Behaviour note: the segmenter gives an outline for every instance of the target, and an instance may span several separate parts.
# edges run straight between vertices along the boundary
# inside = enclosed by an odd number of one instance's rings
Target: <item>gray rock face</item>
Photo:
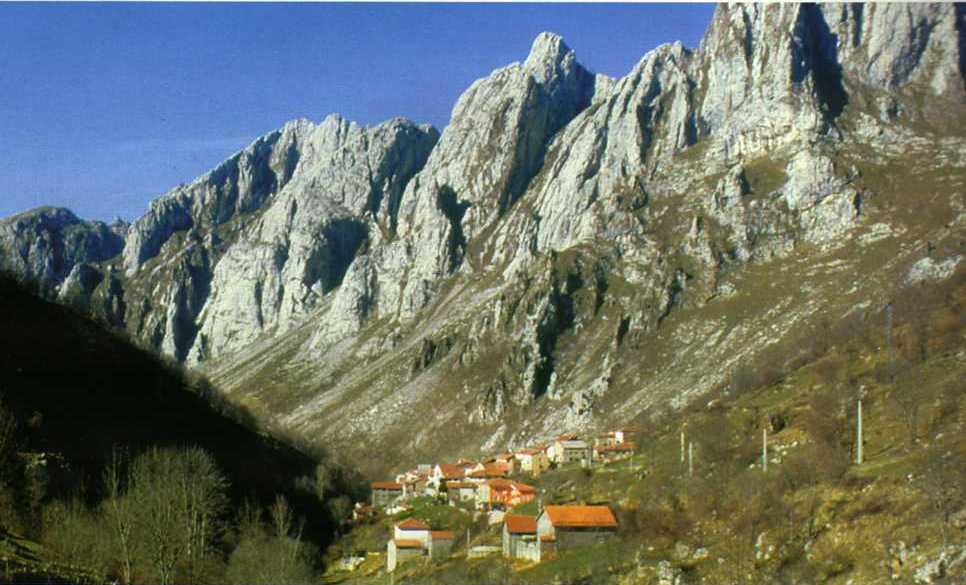
[[[924,258],[918,261],[910,268],[906,277],[906,281],[910,284],[915,284],[930,281],[934,281],[946,279],[952,275],[959,264],[961,259],[961,255],[956,255],[943,260],[937,261],[929,257]]]
[[[699,49],[667,44],[648,53],[620,80],[591,74],[557,35],[540,34],[527,57],[477,81],[462,94],[443,133],[398,118],[368,129],[331,115],[319,124],[299,120],[261,138],[204,176],[161,197],[131,226],[86,223],[61,210],[45,210],[0,221],[2,265],[40,282],[52,294],[107,317],[159,350],[209,371],[227,390],[256,403],[290,400],[265,414],[315,439],[404,436],[416,413],[433,412],[441,429],[452,416],[477,428],[479,445],[513,441],[517,431],[531,437],[623,417],[671,393],[679,403],[718,382],[732,347],[763,348],[808,317],[823,299],[811,281],[834,271],[826,256],[856,241],[865,247],[900,237],[906,228],[878,216],[875,234],[863,233],[865,216],[877,209],[859,165],[898,156],[893,139],[918,156],[956,170],[966,165],[963,141],[934,123],[966,113],[961,9],[951,5],[787,5],[720,5]],[[809,254],[814,260],[796,303],[776,293],[774,304],[715,316],[715,306],[740,306],[751,294],[779,286],[760,280]],[[684,347],[717,367],[696,372],[674,347]],[[909,279],[928,279],[948,268],[939,264],[914,268]],[[712,314],[686,327],[677,315]],[[269,370],[277,384],[249,384]],[[419,435],[420,446],[434,439],[430,431]]]
[[[372,129],[362,128],[334,115],[304,133],[300,160],[288,181],[262,216],[245,227],[214,269],[209,297],[200,316],[200,334],[191,351],[191,360],[198,361],[241,348],[268,329],[281,332],[299,322],[338,286],[373,232],[393,232],[400,198],[409,179],[422,167],[436,139],[435,131],[397,118]]]
[[[547,147],[552,137],[591,102],[598,79],[577,63],[575,55],[557,35],[545,33],[537,37],[526,60],[498,70],[473,84],[458,100],[450,122],[424,168],[408,188],[402,200],[397,238],[374,258],[387,278],[380,278],[379,305],[381,312],[411,318],[431,301],[442,279],[464,266],[467,271],[479,266],[483,259],[473,256],[467,245],[492,226],[520,198],[543,163]]]
[[[123,238],[103,223],[82,221],[68,210],[59,208],[40,208],[0,220],[0,267],[13,272],[30,281],[37,283],[42,291],[54,291],[73,273],[75,285],[84,282],[89,286],[92,282],[90,272],[78,266],[101,262],[117,256],[123,246]],[[87,276],[81,277],[81,272],[86,272]]]
[[[147,261],[155,257],[173,234],[194,228],[200,231],[224,224],[239,215],[256,211],[275,193],[289,181],[300,156],[299,142],[312,125],[301,120],[288,124],[280,130],[266,135],[207,174],[186,185],[180,186],[151,203],[150,210],[130,227],[123,254],[123,263],[128,275],[132,275]]]

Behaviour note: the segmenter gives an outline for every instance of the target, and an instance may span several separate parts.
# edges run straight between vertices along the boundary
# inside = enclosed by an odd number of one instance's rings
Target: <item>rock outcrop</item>
[[[678,406],[720,382],[734,364],[804,329],[821,312],[832,315],[871,305],[895,283],[949,277],[958,264],[924,264],[916,239],[950,243],[966,218],[960,202],[966,170],[963,9],[954,5],[745,5],[719,6],[699,48],[670,44],[654,49],[620,80],[590,73],[557,35],[541,33],[525,60],[494,71],[463,92],[443,133],[398,118],[367,129],[333,115],[318,124],[299,120],[268,134],[209,173],[164,195],[130,226],[83,222],[64,210],[39,210],[0,222],[0,262],[54,295],[103,316],[158,350],[206,370],[230,395],[262,407],[262,414],[314,440],[342,440],[365,433],[390,448],[446,451],[459,446],[428,430],[414,438],[410,425],[431,413],[438,428],[460,420],[462,444],[492,444],[630,417],[669,402]],[[936,226],[896,211],[913,205],[934,206],[948,221]]]

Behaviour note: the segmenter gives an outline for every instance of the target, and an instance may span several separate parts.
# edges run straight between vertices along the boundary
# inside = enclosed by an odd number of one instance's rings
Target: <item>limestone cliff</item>
[[[67,212],[41,210],[0,222],[4,266],[40,283],[48,293],[74,298],[159,350],[207,371],[231,396],[311,440],[343,442],[363,434],[387,447],[385,468],[396,450],[439,454],[470,444],[503,445],[573,427],[618,423],[648,410],[685,403],[725,379],[732,367],[826,319],[878,307],[923,255],[923,242],[952,258],[962,227],[966,139],[962,8],[951,4],[750,5],[720,5],[698,49],[666,44],[650,52],[625,76],[616,80],[588,72],[558,35],[540,34],[526,59],[495,71],[466,89],[443,133],[399,119],[366,129],[333,115],[318,124],[299,120],[259,139],[210,173],[161,197],[130,227],[81,222]]]

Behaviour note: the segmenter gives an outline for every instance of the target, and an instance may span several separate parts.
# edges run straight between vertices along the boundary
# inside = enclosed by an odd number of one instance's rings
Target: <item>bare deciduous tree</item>
[[[154,448],[139,456],[132,465],[127,496],[139,515],[138,525],[144,541],[144,546],[159,581],[164,585],[172,581],[175,567],[182,561],[194,562],[203,558],[210,552],[212,541],[218,530],[217,522],[225,508],[227,483],[211,457],[201,449],[174,450]]]
[[[134,534],[136,528],[137,512],[134,508],[130,499],[125,497],[124,492],[123,455],[116,450],[112,454],[112,460],[105,470],[104,475],[104,480],[106,492],[106,499],[104,503],[105,515],[116,541],[121,569],[121,579],[124,584],[131,583],[134,577],[136,554]]]

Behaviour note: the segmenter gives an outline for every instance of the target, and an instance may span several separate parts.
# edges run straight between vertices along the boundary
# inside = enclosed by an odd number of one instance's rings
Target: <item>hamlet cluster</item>
[[[502,548],[481,546],[467,550],[469,557],[500,553],[508,558],[537,562],[552,557],[558,550],[605,541],[616,533],[617,519],[607,505],[541,505],[538,489],[524,481],[527,476],[534,477],[551,468],[570,466],[588,466],[628,458],[634,453],[633,429],[621,429],[586,438],[574,433],[564,434],[547,443],[485,457],[477,461],[460,459],[453,463],[424,463],[397,475],[390,481],[371,482],[371,507],[358,503],[354,515],[361,517],[375,509],[380,509],[391,515],[406,516],[413,498],[426,497],[486,515],[490,526],[502,526]],[[387,571],[392,572],[403,562],[414,558],[427,558],[438,562],[447,559],[457,535],[445,526],[432,526],[420,518],[407,517],[393,525],[393,532],[386,544]],[[515,507],[537,501],[536,516],[511,512]]]

